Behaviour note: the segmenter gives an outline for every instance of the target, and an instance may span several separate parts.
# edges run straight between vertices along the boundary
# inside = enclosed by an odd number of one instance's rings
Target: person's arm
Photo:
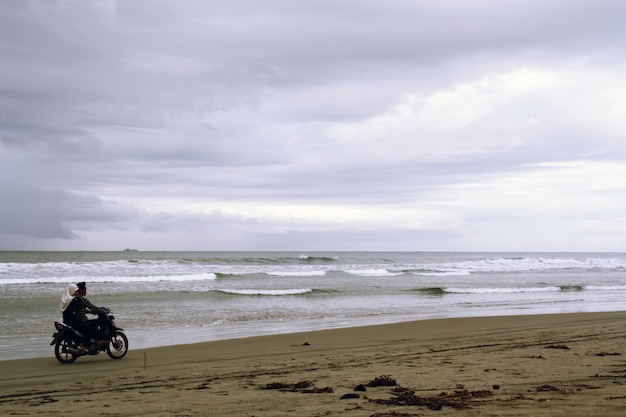
[[[83,299],[83,304],[87,311],[91,313],[91,314],[106,315],[108,312],[108,310],[94,305],[88,299],[84,298]]]

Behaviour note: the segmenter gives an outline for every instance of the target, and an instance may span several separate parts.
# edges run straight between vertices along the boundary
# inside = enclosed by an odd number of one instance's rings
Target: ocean
[[[111,306],[118,325],[125,329],[131,349],[262,335],[437,318],[480,316],[612,311],[624,310],[626,298],[626,253],[492,253],[398,252],[148,252],[127,250],[118,252],[0,252],[0,360],[21,358],[53,356],[53,347],[49,345],[54,328],[53,321],[61,319],[59,304],[61,293],[68,284],[86,280],[89,298],[95,305]]]

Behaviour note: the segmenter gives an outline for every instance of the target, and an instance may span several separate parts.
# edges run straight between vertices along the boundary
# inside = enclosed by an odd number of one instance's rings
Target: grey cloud
[[[470,218],[471,207],[457,212],[437,199],[446,192],[472,184],[488,184],[506,175],[524,177],[545,163],[590,158],[601,162],[624,160],[623,129],[616,120],[623,111],[619,91],[624,88],[622,44],[626,6],[620,1],[532,1],[507,4],[497,1],[319,1],[179,1],[41,1],[0,3],[0,159],[0,180],[15,201],[2,198],[0,210],[15,221],[3,220],[2,232],[67,239],[86,236],[95,229],[157,234],[224,226],[244,235],[247,226],[257,237],[267,222],[255,213],[256,206],[343,205],[430,205],[459,218]],[[571,77],[570,84],[524,85],[523,68],[540,76]],[[390,242],[365,230],[342,230],[347,240]],[[286,242],[285,230],[301,231],[287,219],[271,221]],[[427,239],[416,231],[410,231],[398,241]],[[319,220],[302,218],[303,228],[319,224]],[[462,232],[436,234],[455,240]],[[460,194],[457,206],[466,204]]]
[[[81,195],[63,190],[55,189],[41,189],[30,187],[17,187],[3,186],[0,190],[4,200],[0,206],[0,237],[3,241],[9,235],[24,235],[39,238],[77,239],[81,237],[76,230],[85,230],[103,227],[111,227],[118,224],[127,222],[137,214],[121,208],[112,203],[93,196]],[[7,247],[6,242],[2,246]]]
[[[244,217],[239,215],[230,215],[219,210],[215,210],[207,214],[189,213],[174,213],[161,211],[153,214],[144,214],[139,222],[139,226],[144,232],[163,233],[180,230],[198,232],[213,232],[217,229],[229,228],[233,226],[238,227],[249,227],[257,224],[257,219]]]

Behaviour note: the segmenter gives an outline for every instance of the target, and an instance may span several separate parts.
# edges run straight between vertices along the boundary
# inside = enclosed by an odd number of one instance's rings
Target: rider
[[[80,347],[84,348],[83,343],[89,343],[91,337],[98,337],[98,326],[100,323],[100,319],[88,319],[86,313],[105,315],[109,313],[109,309],[98,307],[94,305],[86,298],[87,288],[85,282],[78,282],[76,286],[75,296],[65,311],[69,311],[68,315],[64,313],[64,320],[73,327],[77,328],[83,332],[83,342]],[[100,340],[98,343],[104,342]]]

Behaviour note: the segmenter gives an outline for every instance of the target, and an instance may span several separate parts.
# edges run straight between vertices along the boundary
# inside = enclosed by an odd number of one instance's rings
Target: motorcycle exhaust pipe
[[[82,355],[86,353],[86,352],[73,348],[67,347],[62,350],[63,353],[66,353],[78,355]]]

